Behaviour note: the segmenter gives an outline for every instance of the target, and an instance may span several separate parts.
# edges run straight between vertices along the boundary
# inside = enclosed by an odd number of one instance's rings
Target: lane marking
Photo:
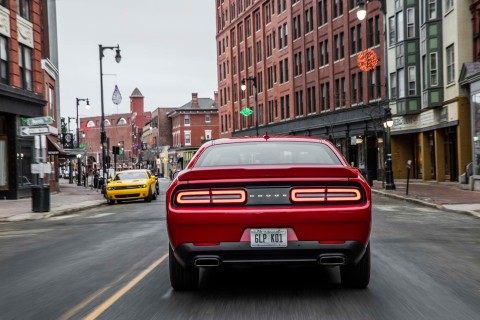
[[[89,219],[99,218],[115,214],[117,213],[112,212],[110,213],[103,213],[91,216],[85,217]]]
[[[63,215],[49,218],[48,220],[61,220],[68,219],[80,216],[77,214],[72,214],[70,215]]]
[[[169,254],[167,253],[154,262],[147,268],[139,274],[126,285],[120,289],[103,303],[99,306],[93,311],[82,319],[90,320],[94,320],[104,312],[110,307],[124,295],[136,285],[152,271],[157,267],[167,258]]]

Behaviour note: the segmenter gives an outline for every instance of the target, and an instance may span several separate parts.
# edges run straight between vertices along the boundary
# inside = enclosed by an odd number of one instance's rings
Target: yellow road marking
[[[117,301],[126,293],[142,280],[145,277],[159,265],[168,257],[168,253],[167,253],[154,262],[146,269],[139,274],[127,284],[127,285],[120,289],[113,295],[83,319],[90,320],[94,320],[110,307]]]

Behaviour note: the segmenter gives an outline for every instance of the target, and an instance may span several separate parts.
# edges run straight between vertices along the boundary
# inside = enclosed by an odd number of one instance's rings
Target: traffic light
[[[118,146],[112,146],[112,154],[116,155],[120,154],[119,148],[120,149]]]
[[[117,154],[122,155],[124,151],[123,148],[124,147],[120,148],[119,149],[119,153]]]

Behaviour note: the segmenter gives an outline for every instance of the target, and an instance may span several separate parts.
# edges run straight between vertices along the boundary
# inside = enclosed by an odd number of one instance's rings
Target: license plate
[[[287,229],[250,229],[251,242],[251,247],[287,247]]]

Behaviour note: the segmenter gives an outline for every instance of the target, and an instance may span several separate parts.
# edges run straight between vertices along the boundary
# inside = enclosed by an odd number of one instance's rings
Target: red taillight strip
[[[211,191],[212,199],[212,203],[230,203],[235,204],[244,203],[246,198],[246,194],[245,190],[213,190]]]
[[[210,193],[207,189],[206,191],[182,191],[176,194],[176,203],[181,204],[206,204],[210,203]]]
[[[359,201],[361,198],[361,194],[359,190],[354,188],[344,188],[342,189],[327,189],[327,194],[326,198],[327,202],[340,201]]]
[[[181,191],[177,193],[175,198],[175,202],[180,205],[205,204],[238,204],[245,203],[246,199],[246,191],[242,189],[236,190],[207,190],[185,191]]]
[[[291,192],[291,198],[292,202],[349,202],[360,201],[362,197],[361,192],[356,188],[330,188],[305,188],[293,189]]]
[[[291,192],[291,198],[293,202],[324,202],[325,200],[325,195],[326,189],[324,188],[317,188],[319,189],[313,188],[307,188],[305,189],[293,189]]]

